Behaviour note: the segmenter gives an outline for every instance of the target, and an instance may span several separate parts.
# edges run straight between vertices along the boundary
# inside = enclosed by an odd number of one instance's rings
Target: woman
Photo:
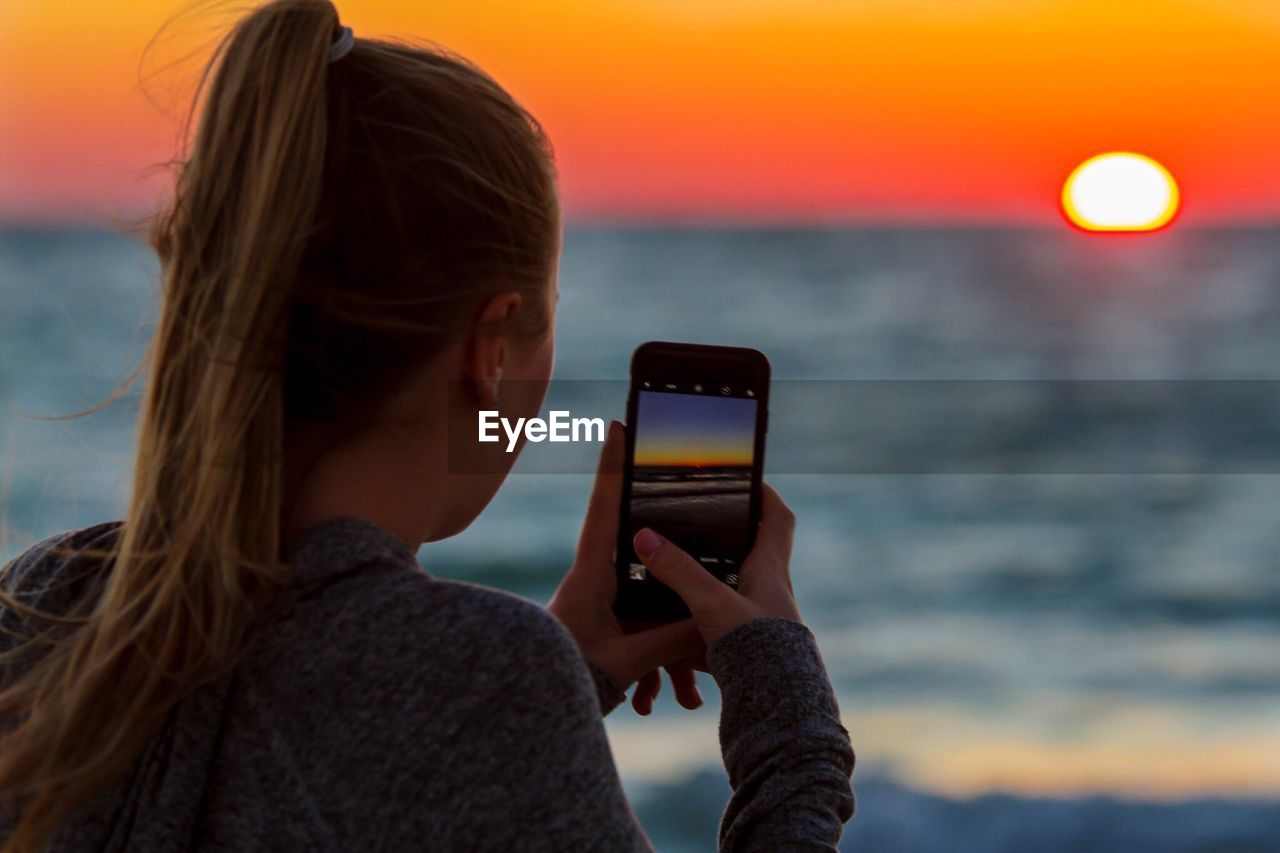
[[[430,576],[416,564],[417,546],[461,532],[493,497],[515,457],[494,444],[446,450],[451,428],[474,429],[478,408],[518,417],[537,413],[551,373],[560,223],[550,147],[536,121],[487,75],[453,54],[353,36],[326,0],[278,0],[245,16],[220,45],[204,81],[197,130],[177,178],[174,202],[152,230],[163,271],[162,303],[141,419],[128,518],[50,537],[6,568],[0,694],[0,834],[10,850],[70,850],[645,849],[649,844],[622,792],[601,721],[637,682],[636,709],[646,712],[666,666],[683,705],[699,704],[690,666],[709,670],[724,694],[720,736],[733,791],[720,828],[721,849],[832,849],[852,811],[852,751],[812,635],[800,622],[787,575],[793,516],[766,486],[762,526],[737,592],[721,584],[653,530],[636,533],[637,549],[654,574],[688,601],[692,620],[626,633],[611,615],[622,427],[612,424],[574,563],[546,610],[507,593]]]

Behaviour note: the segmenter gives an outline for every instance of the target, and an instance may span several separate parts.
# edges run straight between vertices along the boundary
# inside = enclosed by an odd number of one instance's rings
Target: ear
[[[498,391],[508,353],[507,341],[502,327],[518,310],[522,302],[522,295],[518,292],[505,292],[493,296],[482,304],[476,317],[477,328],[471,334],[464,349],[464,373],[478,399],[488,408],[495,408],[499,397]]]

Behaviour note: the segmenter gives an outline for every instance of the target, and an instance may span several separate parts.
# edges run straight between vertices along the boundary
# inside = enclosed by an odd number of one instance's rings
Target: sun
[[[1180,200],[1178,186],[1168,170],[1152,158],[1134,152],[1108,152],[1090,158],[1076,167],[1064,184],[1061,199],[1063,211],[1071,223],[1087,231],[1152,231],[1166,226],[1178,212]]]

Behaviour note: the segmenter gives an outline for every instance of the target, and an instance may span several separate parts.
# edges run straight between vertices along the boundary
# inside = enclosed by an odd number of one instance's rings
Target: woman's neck
[[[424,502],[431,498],[422,488],[423,482],[406,463],[408,457],[402,444],[385,429],[367,429],[345,436],[335,434],[335,430],[320,428],[294,432],[286,441],[283,494],[280,523],[282,552],[297,535],[313,525],[334,517],[351,516],[366,519],[398,535],[414,550],[430,536],[423,522]]]

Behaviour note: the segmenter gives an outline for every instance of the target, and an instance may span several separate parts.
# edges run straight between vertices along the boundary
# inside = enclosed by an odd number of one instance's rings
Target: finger
[[[706,658],[705,651],[677,661],[674,665],[690,669],[699,672],[709,673],[709,667]]]
[[[688,659],[693,659],[705,653],[705,643],[693,619],[687,618],[682,620],[626,635],[617,641],[626,648],[626,659],[635,662],[637,668],[650,669]]]
[[[613,555],[617,534],[625,452],[625,428],[615,419],[610,424],[601,454],[593,487],[578,544],[578,564],[610,567],[609,578],[613,577],[612,571]]]
[[[768,483],[761,483],[761,519],[753,551],[757,549],[779,559],[785,566],[789,560],[793,542],[795,523],[795,514],[785,503],[777,492]]]
[[[643,716],[651,713],[654,701],[661,690],[661,674],[656,669],[647,673],[639,679],[632,697],[632,706],[637,713]]]
[[[678,594],[695,616],[713,612],[717,604],[726,601],[725,597],[737,594],[712,575],[684,551],[649,528],[643,528],[633,537],[633,544],[637,554],[654,576]]]
[[[672,665],[666,668],[679,704],[689,710],[693,710],[703,705],[703,700],[698,689],[696,681],[696,673],[688,667]]]

